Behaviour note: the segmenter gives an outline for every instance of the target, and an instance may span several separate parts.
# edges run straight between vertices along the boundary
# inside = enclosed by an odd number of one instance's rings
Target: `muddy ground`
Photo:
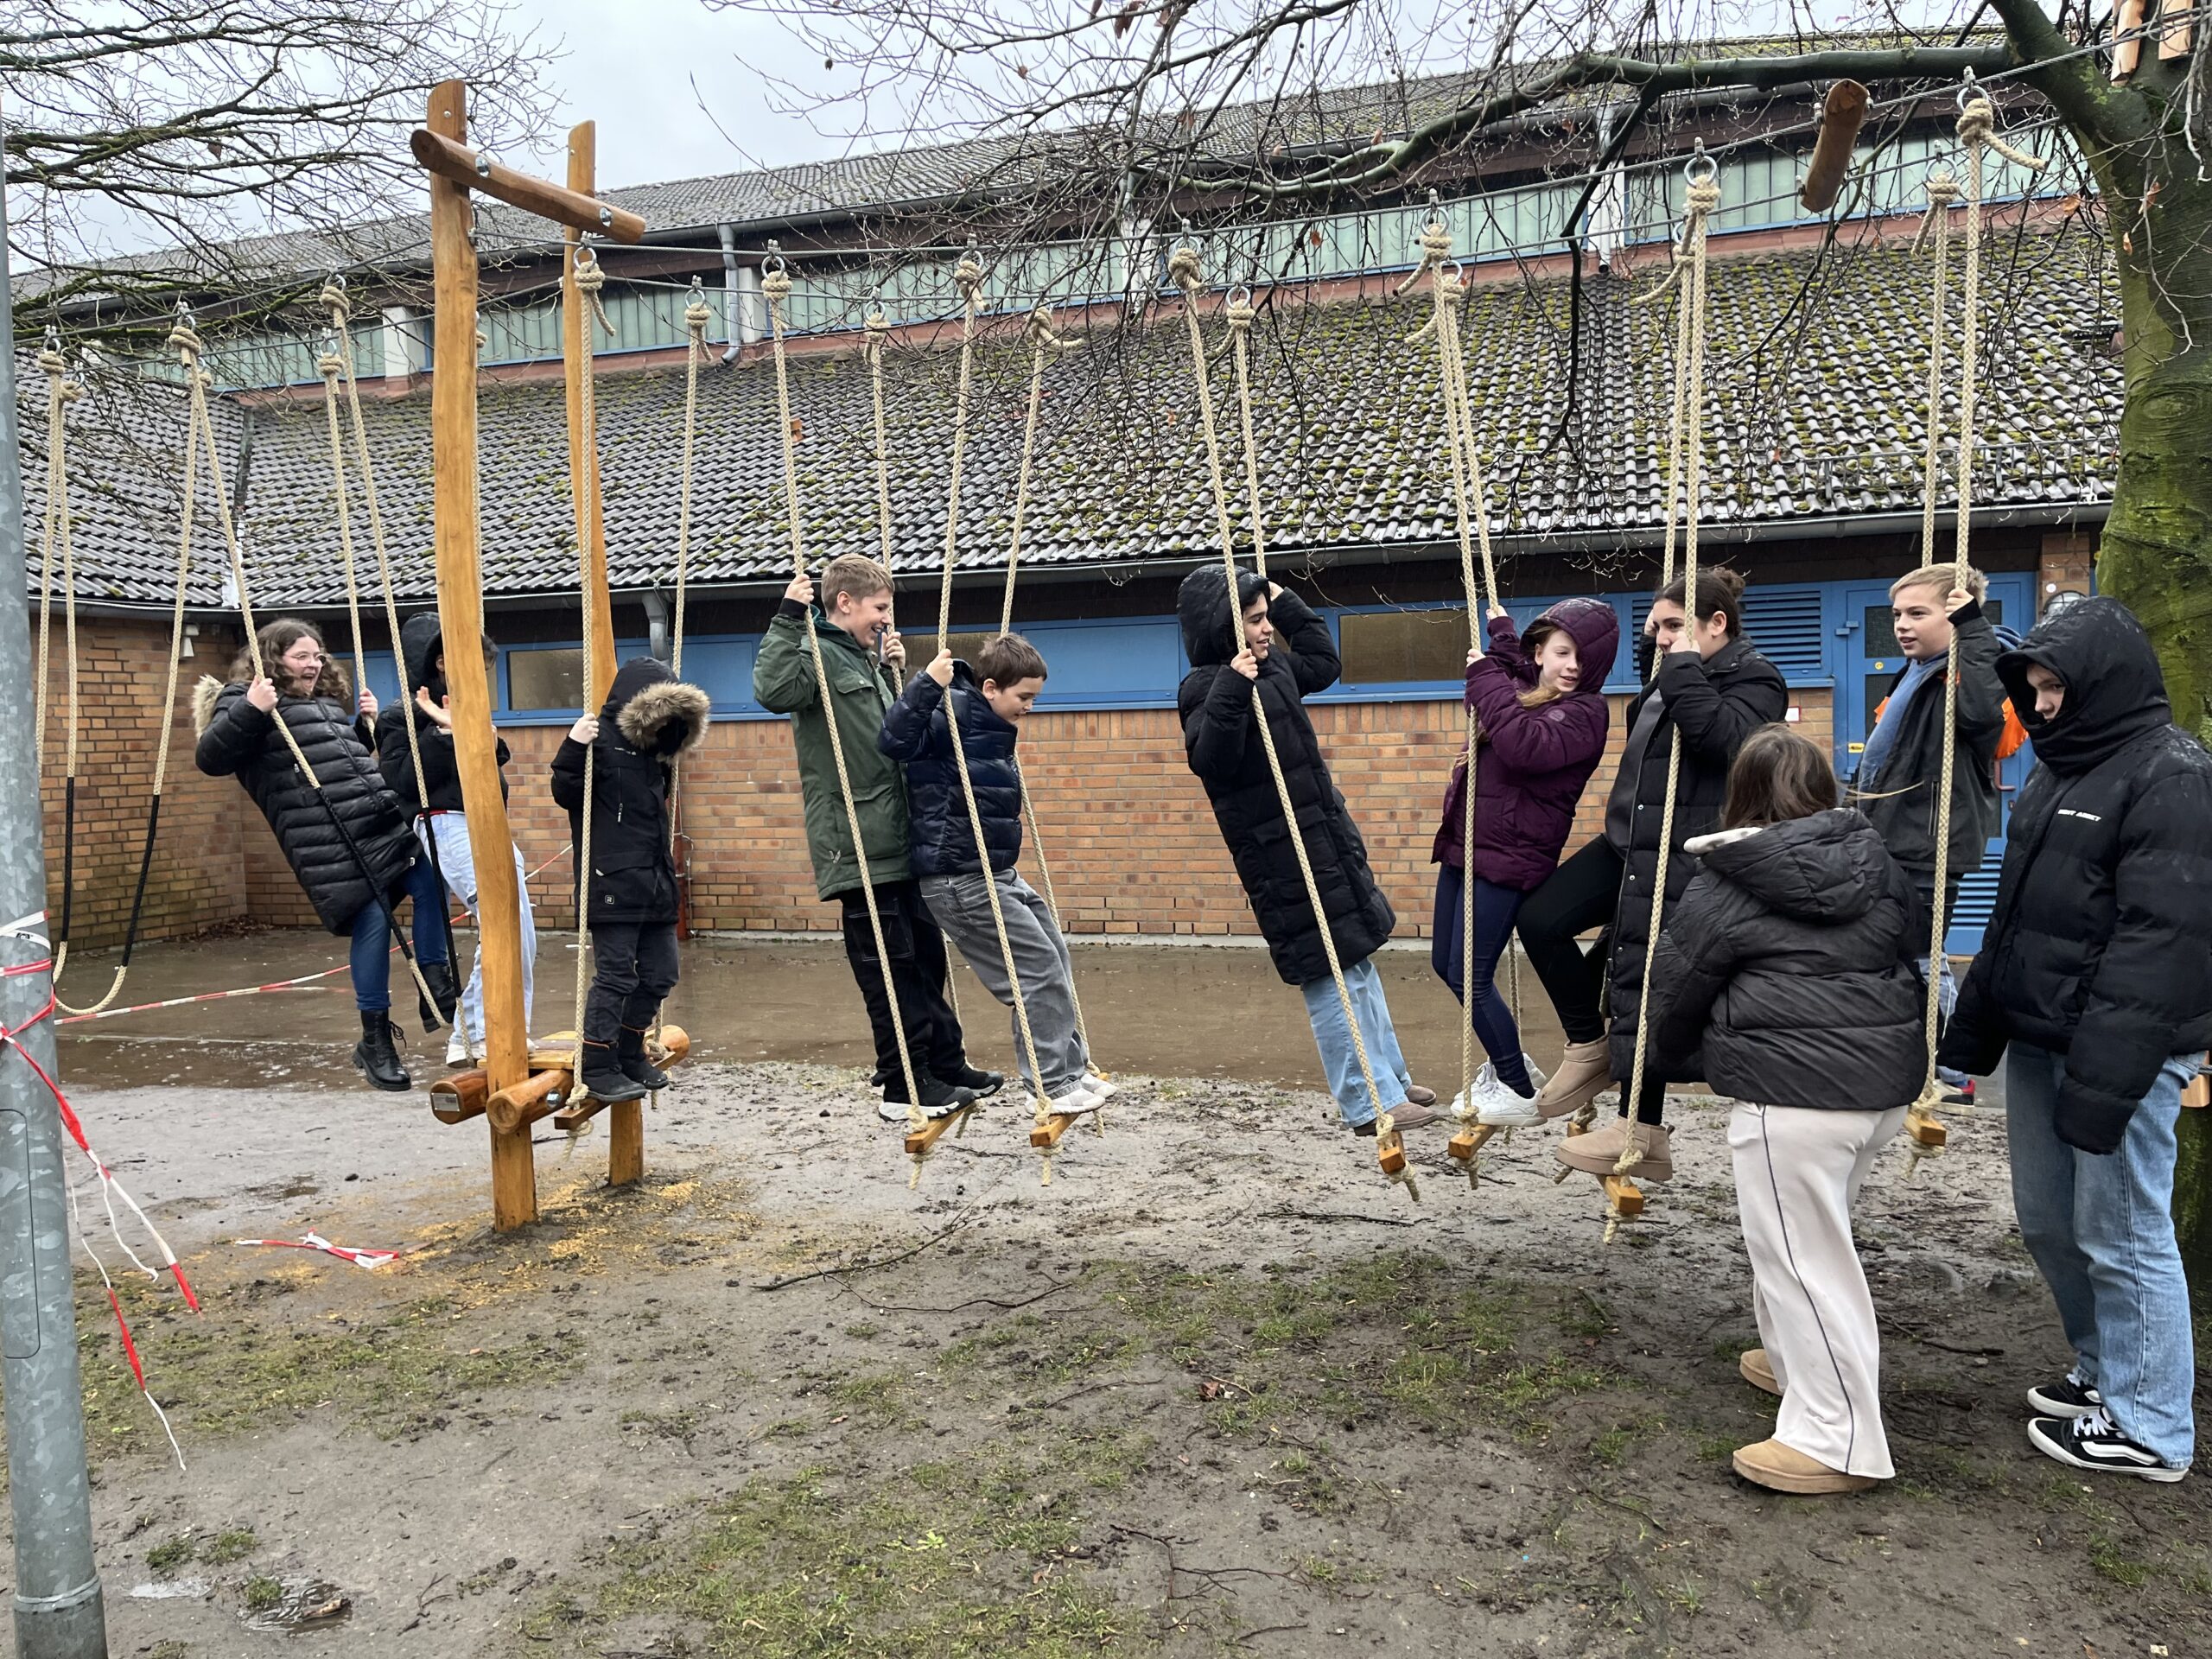
[[[695,1065],[649,1123],[647,1184],[608,1193],[603,1135],[539,1147],[542,1221],[504,1237],[484,1227],[483,1126],[443,1128],[413,1100],[328,1086],[329,1054],[268,1017],[278,999],[221,1004],[227,1046],[78,1027],[65,1051],[86,1115],[188,1258],[208,1306],[200,1319],[147,1288],[125,1292],[143,1353],[191,1463],[181,1474],[122,1367],[97,1281],[85,1286],[83,1331],[100,1548],[115,1653],[170,1659],[300,1656],[1323,1655],[2192,1655],[2212,1651],[2207,1484],[2089,1485],[2026,1447],[2022,1390],[2065,1362],[2055,1319],[2016,1240],[1995,1115],[1956,1123],[1952,1154],[1907,1179],[1899,1147],[1866,1191],[1862,1236],[1884,1321],[1885,1407],[1900,1478],[1870,1494],[1820,1501],[1758,1494],[1728,1472],[1729,1450],[1769,1432],[1772,1410],[1734,1370],[1752,1332],[1717,1103],[1678,1102],[1677,1176],[1608,1249],[1593,1181],[1554,1186],[1546,1134],[1517,1136],[1473,1192],[1445,1172],[1440,1134],[1415,1136],[1422,1203],[1384,1182],[1319,1095],[1264,1081],[1313,1065],[1296,1002],[1257,976],[1249,1003],[1196,1015],[1171,995],[1148,1001],[1164,1053],[1200,1044],[1242,1078],[1131,1079],[1102,1137],[1072,1138],[1043,1189],[1020,1108],[1000,1105],[931,1162],[917,1192],[849,1065],[776,1059]],[[772,1000],[812,972],[821,1015],[758,1026],[811,1042],[847,1012],[829,953],[796,945],[726,953]],[[385,1272],[229,1241],[305,1231],[411,1253]],[[125,1086],[158,1064],[189,1084]]]

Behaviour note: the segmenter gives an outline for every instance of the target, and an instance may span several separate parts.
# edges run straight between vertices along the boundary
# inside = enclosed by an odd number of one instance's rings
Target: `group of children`
[[[1453,771],[1437,835],[1433,961],[1489,1056],[1467,1107],[1485,1124],[1535,1125],[1620,1090],[1618,1118],[1555,1149],[1568,1168],[1668,1179],[1667,1084],[1702,1079],[1737,1102],[1727,1131],[1763,1345],[1741,1357],[1745,1380],[1781,1398],[1774,1436],[1735,1453],[1745,1478],[1784,1492],[1852,1491],[1893,1474],[1878,1407],[1878,1332],[1849,1221],[1858,1189],[1926,1080],[1925,977],[1936,973],[1948,1017],[1936,1059],[1956,1101],[2005,1058],[2015,1209],[2075,1356],[2064,1376],[2029,1391],[2031,1443],[2072,1466],[2178,1480],[2193,1459],[2191,1321],[2171,1216],[2178,1098],[2212,1035],[2212,754],[2172,724],[2157,661],[2136,620],[2107,598],[2056,605],[2024,642],[1992,626],[1977,573],[1933,564],[1893,584],[1894,632],[1904,661],[1846,791],[1823,751],[1784,724],[1785,683],[1744,632],[1741,577],[1718,567],[1656,594],[1642,627],[1642,676],[1599,836],[1561,861],[1579,804],[1605,752],[1618,621],[1603,600],[1567,600],[1521,631],[1497,610],[1465,679],[1476,752]],[[754,699],[792,721],[817,892],[841,906],[847,955],[871,1024],[885,1120],[959,1113],[1005,1083],[969,1060],[948,978],[947,934],[1001,1003],[1022,1002],[1013,1043],[1023,1082],[1058,1114],[1095,1111],[1113,1089],[1090,1065],[1077,1013],[1068,948],[1048,905],[1018,874],[1027,801],[1015,747],[1048,671],[1029,641],[996,635],[970,666],[942,652],[908,683],[885,568],[849,555],[791,584],[754,660]],[[1177,696],[1185,742],[1280,976],[1300,988],[1328,1084],[1351,1133],[1434,1123],[1435,1095],[1410,1078],[1372,958],[1396,924],[1304,704],[1341,674],[1330,629],[1294,593],[1252,574],[1202,566],[1182,582],[1178,607],[1190,669]],[[350,688],[311,625],[285,618],[261,630],[267,679],[240,665],[199,694],[200,769],[237,774],[263,810],[327,927],[350,937],[365,1034],[355,1059],[377,1087],[407,1088],[389,1025],[388,949],[394,899],[414,897],[416,957],[453,1033],[448,1061],[481,1053],[480,965],[462,995],[448,969],[441,886],[475,907],[435,618],[402,630],[410,698],[391,710]],[[585,1020],[582,1086],[607,1101],[665,1086],[645,1038],[676,977],[677,896],[667,814],[677,759],[704,735],[707,696],[645,658],[620,668],[600,715],[578,720],[553,761],[553,791],[588,858],[594,978]],[[2033,741],[2038,766],[2012,813],[1994,912],[1962,988],[1932,940],[1938,840],[1948,830],[1944,915],[1997,828],[1996,760],[2011,728]],[[1495,976],[1516,932],[1563,1027],[1565,1051],[1548,1079],[1528,1054]],[[316,766],[319,791],[300,779],[280,724]],[[532,929],[524,894],[525,1006]]]

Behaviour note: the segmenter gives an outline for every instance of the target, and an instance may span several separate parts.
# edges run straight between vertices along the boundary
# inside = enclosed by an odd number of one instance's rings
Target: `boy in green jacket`
[[[906,1122],[908,1104],[906,1077],[828,727],[822,709],[806,629],[818,639],[867,864],[924,1112],[941,1116],[1000,1089],[1003,1077],[969,1065],[958,1020],[946,998],[946,949],[909,868],[909,822],[904,779],[899,764],[880,752],[876,740],[905,669],[905,646],[892,625],[892,582],[887,569],[871,558],[847,554],[823,569],[818,607],[814,582],[802,574],[790,584],[755,658],[753,696],[762,709],[791,715],[801,779],[806,836],[820,899],[841,903],[846,951],[872,1024],[885,1122]]]

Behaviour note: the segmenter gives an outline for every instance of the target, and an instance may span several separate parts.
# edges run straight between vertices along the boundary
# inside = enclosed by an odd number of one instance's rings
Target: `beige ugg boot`
[[[1766,1352],[1762,1347],[1744,1351],[1739,1359],[1739,1373],[1745,1381],[1754,1387],[1771,1395],[1779,1396],[1783,1392],[1773,1370]]]
[[[1620,1173],[1636,1180],[1662,1181],[1671,1179],[1673,1172],[1669,1132],[1664,1126],[1637,1125],[1640,1156],[1630,1169],[1617,1172],[1617,1166],[1629,1133],[1630,1120],[1617,1117],[1600,1128],[1562,1140],[1554,1149],[1557,1160],[1570,1168],[1601,1176]]]
[[[1834,1469],[1773,1439],[1737,1450],[1732,1456],[1735,1471],[1747,1480],[1776,1491],[1802,1495],[1829,1495],[1862,1491],[1879,1484],[1875,1477],[1853,1475]]]
[[[1607,1039],[1601,1038],[1592,1042],[1567,1044],[1559,1068],[1539,1092],[1535,1104],[1542,1118],[1548,1119],[1567,1116],[1581,1109],[1614,1083]]]

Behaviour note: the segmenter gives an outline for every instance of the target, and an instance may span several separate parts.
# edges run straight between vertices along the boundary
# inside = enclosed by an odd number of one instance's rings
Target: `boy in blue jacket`
[[[1091,1073],[1077,1024],[1070,953],[1045,900],[1015,870],[1022,838],[1022,779],[1014,754],[1020,726],[1044,687],[1047,666],[1033,645],[1016,634],[1001,634],[986,645],[974,668],[942,651],[886,712],[878,747],[906,769],[911,824],[910,865],[929,912],[996,998],[1011,1008],[1014,998],[990,899],[994,885],[1036,1052],[1036,1067],[1052,1111],[1074,1116],[1096,1109],[1113,1087]],[[953,747],[956,734],[964,750],[987,857],[979,854]],[[1017,1018],[1013,1037],[1020,1074],[1033,1090],[1039,1084]]]

